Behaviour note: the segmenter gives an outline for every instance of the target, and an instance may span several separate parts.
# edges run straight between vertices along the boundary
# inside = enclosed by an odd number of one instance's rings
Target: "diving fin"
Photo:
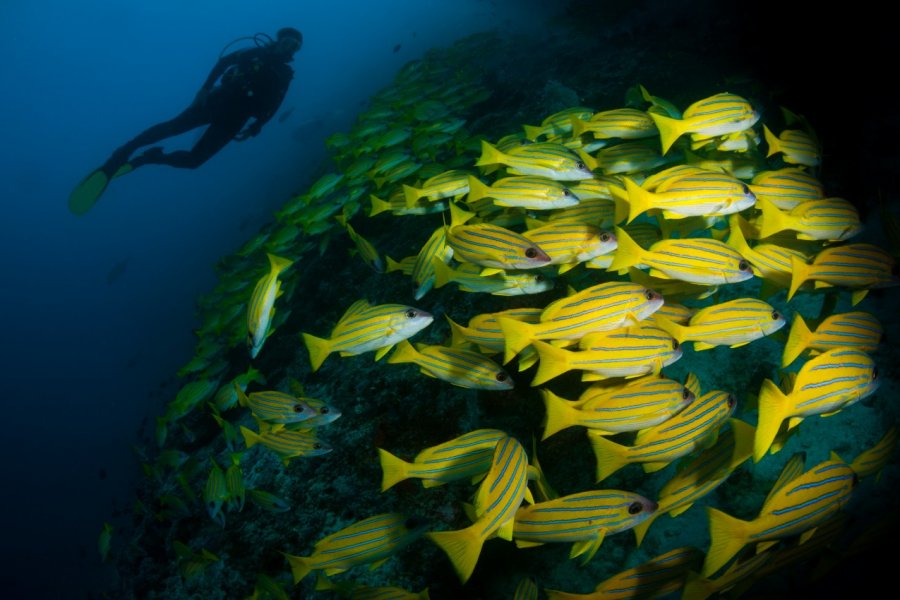
[[[126,174],[133,170],[133,166],[126,162],[119,167],[111,177],[101,168],[92,172],[79,183],[69,196],[68,205],[69,209],[73,214],[80,215],[86,214],[90,210],[107,188],[110,179]]]
[[[79,183],[69,196],[68,205],[69,209],[73,214],[80,215],[86,214],[93,206],[105,190],[109,181],[108,175],[101,169],[97,169],[91,173]]]

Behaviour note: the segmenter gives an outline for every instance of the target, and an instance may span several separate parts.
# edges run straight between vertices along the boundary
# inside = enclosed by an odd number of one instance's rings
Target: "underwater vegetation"
[[[882,337],[896,292],[895,255],[864,237],[866,227],[853,201],[831,196],[815,129],[792,111],[772,112],[738,89],[715,89],[693,96],[618,80],[617,93],[578,94],[556,82],[532,86],[528,103],[509,94],[515,42],[482,33],[408,63],[359,116],[352,129],[329,136],[330,165],[304,192],[288,200],[260,232],[217,266],[219,285],[199,301],[196,356],[177,373],[184,381],[157,420],[155,440],[138,450],[145,474],[130,527],[104,525],[99,551],[119,568],[122,598],[287,598],[291,597],[404,598],[704,598],[725,591],[736,596],[784,579],[798,587],[819,585],[890,535],[896,495],[882,478],[896,454],[895,368],[885,356]]]

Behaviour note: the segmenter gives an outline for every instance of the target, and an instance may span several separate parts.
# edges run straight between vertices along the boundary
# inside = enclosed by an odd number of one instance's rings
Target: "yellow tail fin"
[[[477,524],[464,529],[455,531],[437,532],[430,532],[425,534],[445,552],[453,565],[462,583],[466,582],[470,577],[477,563],[484,542],[475,529],[476,525],[481,526]]]
[[[497,322],[504,336],[504,364],[508,363],[520,352],[532,342],[533,325],[516,320],[503,317],[498,317]]]
[[[710,546],[702,570],[702,575],[707,577],[715,573],[730,561],[745,545],[748,537],[748,523],[735,518],[723,512],[707,506],[710,530]]]
[[[405,461],[385,450],[378,448],[380,462],[383,472],[381,492],[383,492],[398,483],[409,477],[409,467],[411,463]]]
[[[792,363],[808,346],[812,339],[812,333],[799,313],[795,313],[793,322],[792,322],[787,342],[785,344],[782,360],[782,368],[786,367]]]
[[[558,376],[570,370],[569,355],[568,351],[538,340],[532,340],[531,344],[537,352],[539,357],[538,369],[531,383],[532,387],[537,386]]]
[[[310,573],[312,569],[309,563],[309,557],[303,557],[284,554],[290,564],[293,576],[294,584],[299,583],[304,577]]]
[[[627,447],[618,444],[607,439],[603,436],[593,431],[588,430],[588,434],[591,445],[594,452],[597,464],[597,482],[602,481],[629,463],[627,456]]]
[[[303,332],[302,336],[310,355],[311,368],[313,372],[317,371],[327,357],[331,352],[331,344],[329,340],[320,338]]]
[[[756,432],[754,439],[754,462],[759,462],[769,449],[778,432],[781,424],[788,415],[788,397],[780,390],[776,384],[769,379],[765,379],[760,390],[758,401],[758,420]]]
[[[572,426],[576,425],[578,421],[579,412],[571,406],[569,401],[558,396],[546,388],[542,388],[541,391],[545,405],[546,413],[544,432],[541,441],[546,439],[555,433]]]
[[[640,264],[646,251],[631,238],[623,228],[616,226],[615,231],[617,239],[617,247],[615,251],[613,260],[607,270],[612,271],[626,270],[630,267]]]
[[[787,300],[790,301],[795,293],[804,282],[810,278],[810,265],[797,257],[792,255],[791,258],[791,263],[792,269],[790,287],[788,293]]]
[[[683,120],[671,118],[654,112],[648,112],[659,130],[661,141],[661,153],[665,155],[674,143],[686,130],[686,125]]]

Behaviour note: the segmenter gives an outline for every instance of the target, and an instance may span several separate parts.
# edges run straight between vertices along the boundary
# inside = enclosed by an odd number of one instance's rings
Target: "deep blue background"
[[[0,588],[6,597],[84,598],[115,575],[100,564],[95,544],[103,522],[125,522],[130,515],[140,465],[131,449],[146,419],[146,433],[152,436],[154,419],[179,388],[172,375],[193,356],[196,300],[216,285],[213,264],[248,240],[283,202],[320,175],[326,135],[347,130],[367,97],[390,82],[398,68],[428,50],[477,31],[533,26],[563,4],[526,0],[274,0],[266,1],[210,0],[137,2],[120,0],[6,0],[0,4],[0,114],[5,115],[0,157],[2,296],[3,333],[0,354],[3,375],[3,506],[0,524]],[[89,216],[74,217],[65,206],[71,188],[118,146],[148,126],[177,114],[190,102],[225,44],[237,37],[275,31],[284,25],[301,29],[306,43],[294,62],[296,77],[281,109],[295,109],[282,124],[273,119],[258,138],[228,146],[199,170],[150,166],[113,182]],[[167,149],[190,146],[200,131],[167,142]],[[124,270],[110,282],[112,268],[124,261]]]

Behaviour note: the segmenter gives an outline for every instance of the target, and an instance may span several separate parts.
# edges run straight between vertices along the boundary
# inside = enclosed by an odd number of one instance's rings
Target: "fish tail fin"
[[[626,223],[632,222],[637,217],[653,207],[654,194],[644,189],[630,178],[626,176],[624,179],[629,211]]]
[[[765,125],[763,126],[765,139],[768,146],[768,150],[767,157],[782,151],[779,138]]]
[[[313,372],[317,371],[327,357],[331,352],[331,344],[329,340],[317,337],[307,333],[303,333],[302,336],[310,355],[310,360]]]
[[[402,273],[403,268],[402,263],[396,261],[389,256],[385,255],[387,267],[386,265],[386,272],[388,273],[396,271],[401,271]]]
[[[391,210],[391,206],[390,202],[384,200],[378,197],[371,193],[369,199],[370,197],[371,207],[369,213],[370,217],[374,216],[383,212],[389,211]]]
[[[233,385],[238,398],[238,402],[241,407],[248,407],[249,399],[247,395],[238,383],[235,381]]]
[[[529,140],[534,142],[543,132],[543,127],[539,126],[523,125],[523,129],[525,137]]]
[[[662,115],[654,112],[649,113],[655,123],[660,134],[662,154],[666,154],[674,143],[686,130],[686,126],[685,121]]]
[[[566,372],[571,369],[569,357],[569,351],[538,340],[532,340],[531,343],[537,352],[539,357],[539,362],[537,371],[531,384],[533,386],[537,386]]]
[[[764,198],[757,199],[757,205],[762,211],[759,233],[760,238],[766,238],[784,230],[789,228],[789,223],[785,214],[774,204],[770,201]]]
[[[425,534],[445,552],[453,565],[463,584],[468,580],[475,568],[483,545],[483,539],[475,532],[474,525],[464,529],[453,531],[431,532]]]
[[[442,287],[451,281],[453,273],[451,267],[437,257],[432,259],[432,263],[434,272],[434,287],[438,288]]]
[[[653,315],[651,318],[655,321],[657,326],[678,341],[680,344],[684,342],[690,329],[675,322],[662,315]]]
[[[302,579],[310,573],[312,569],[309,561],[309,557],[303,557],[286,554],[284,554],[290,565],[294,582],[295,584],[299,583]]]
[[[795,293],[803,283],[809,279],[811,272],[810,265],[796,256],[791,256],[791,276],[790,287],[788,293],[787,300],[790,301]]]
[[[383,492],[405,479],[409,478],[409,469],[410,463],[405,461],[385,450],[378,448],[380,462],[383,472],[381,492]]]
[[[571,116],[569,119],[572,128],[572,132],[571,134],[573,138],[579,137],[586,131],[587,127],[587,122],[584,120],[576,116]]]
[[[255,432],[244,426],[240,426],[241,433],[244,438],[247,448],[251,448],[262,440],[261,436]]]
[[[542,388],[541,391],[545,405],[545,416],[544,431],[541,441],[546,439],[555,433],[572,426],[576,425],[578,421],[579,412],[570,406],[569,401],[558,396],[546,388]]]
[[[466,203],[472,203],[488,196],[490,187],[484,183],[479,179],[470,175],[468,178],[469,189],[466,200]]]
[[[791,325],[790,331],[784,348],[782,360],[782,368],[786,367],[792,363],[808,346],[812,340],[812,333],[799,313],[795,313],[794,319]]]
[[[788,398],[775,383],[766,378],[762,384],[758,399],[758,421],[754,441],[754,462],[759,462],[769,449],[777,434],[781,424],[787,416]]]
[[[420,197],[424,196],[422,190],[406,184],[402,184],[406,206],[408,208],[413,208],[417,202]]]
[[[449,324],[451,329],[451,347],[462,347],[468,344],[468,340],[465,334],[465,329],[459,324],[452,320],[449,316],[445,314],[445,317]]]
[[[394,350],[387,360],[389,364],[415,362],[419,353],[417,351],[408,340],[403,339],[396,344]]]
[[[531,343],[532,339],[533,327],[531,324],[516,320],[503,317],[498,317],[497,322],[503,334],[504,340],[504,360],[503,364],[507,364],[520,352]]]
[[[740,520],[714,508],[707,507],[710,531],[710,546],[702,570],[702,575],[707,576],[714,574],[738,553],[747,542],[748,532],[747,522]]]
[[[485,166],[504,163],[506,159],[506,155],[491,144],[485,140],[482,140],[482,152],[478,160],[476,161],[475,166]]]
[[[612,272],[626,269],[641,263],[645,250],[639,245],[629,236],[625,230],[617,226],[615,232],[617,239],[617,247],[614,253],[614,257],[610,265],[607,270]]]
[[[628,448],[609,440],[605,437],[593,431],[588,430],[588,434],[591,445],[594,452],[597,464],[597,482],[602,481],[629,463],[626,452]]]
[[[270,253],[267,253],[271,268],[271,271],[276,275],[289,267],[293,264],[293,261]]]

